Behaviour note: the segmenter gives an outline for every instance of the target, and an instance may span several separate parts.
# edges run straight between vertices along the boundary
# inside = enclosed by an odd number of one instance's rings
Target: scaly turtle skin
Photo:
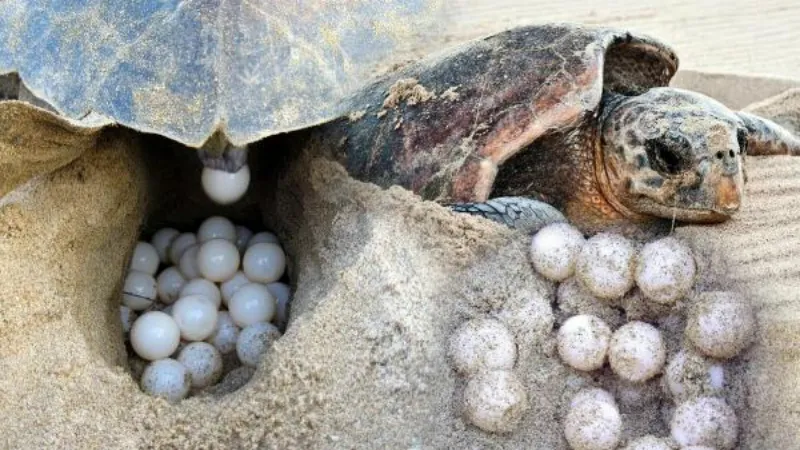
[[[323,137],[335,147],[331,156],[342,162],[354,177],[383,186],[401,185],[428,199],[451,205],[457,211],[479,214],[530,231],[560,217],[551,207],[528,199],[537,199],[554,206],[587,232],[656,223],[660,219],[694,222],[726,221],[741,205],[744,180],[743,162],[745,155],[800,154],[800,140],[769,120],[733,111],[701,94],[666,87],[679,66],[676,55],[666,46],[653,39],[611,29],[598,29],[569,25],[522,27],[494,35],[409,67],[370,86],[353,99],[350,118],[322,127]]]

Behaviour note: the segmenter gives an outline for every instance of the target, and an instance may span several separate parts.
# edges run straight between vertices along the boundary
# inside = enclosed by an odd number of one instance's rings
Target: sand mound
[[[553,344],[552,284],[534,275],[526,254],[527,237],[486,221],[454,215],[399,188],[384,190],[351,180],[338,165],[301,153],[282,161],[259,156],[253,163],[259,187],[237,208],[214,209],[199,190],[199,165],[185,164],[192,156],[162,140],[138,137],[126,131],[78,132],[41,112],[32,112],[11,102],[0,104],[0,170],[19,178],[3,177],[0,211],[0,249],[7,257],[0,264],[0,303],[0,448],[472,448],[485,447],[565,449],[561,425],[567,399],[581,386],[594,384],[590,376],[578,376],[560,364]],[[296,291],[290,326],[246,386],[234,392],[228,386],[173,406],[143,394],[127,371],[117,308],[128,256],[142,226],[193,225],[214,211],[275,229],[287,246]],[[795,375],[800,365],[793,343],[800,339],[800,319],[794,294],[800,286],[800,270],[793,251],[800,217],[795,195],[800,194],[800,159],[774,157],[748,161],[748,202],[736,220],[721,226],[680,228],[677,233],[690,239],[700,257],[703,288],[731,288],[748,293],[756,305],[759,322],[759,342],[731,366],[728,396],[742,419],[742,449],[784,448],[780,442],[800,442],[800,425],[791,411],[800,398]],[[492,436],[462,422],[458,408],[465,381],[453,372],[447,360],[447,338],[467,318],[495,316],[505,321],[514,334],[519,351],[514,371],[525,385],[530,407],[515,433]],[[623,405],[625,440],[647,434],[666,435],[657,394],[643,404]],[[790,126],[800,114],[794,93],[753,108]],[[679,333],[670,337],[673,348],[681,338]]]

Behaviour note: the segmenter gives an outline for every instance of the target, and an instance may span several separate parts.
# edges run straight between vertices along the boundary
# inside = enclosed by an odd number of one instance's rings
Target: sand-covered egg
[[[643,382],[660,373],[666,360],[666,349],[664,341],[659,330],[653,326],[644,322],[632,321],[618,329],[612,334],[609,350],[609,360],[612,370],[622,379],[633,382]]]
[[[154,276],[160,264],[160,257],[158,252],[154,246],[148,242],[138,241],[135,247],[131,258],[129,270],[142,272]]]
[[[633,287],[634,281],[634,264],[636,252],[634,245],[630,240],[620,235],[611,233],[599,233],[586,241],[578,256],[576,271],[577,276],[586,288],[594,295],[602,299],[616,299],[621,297]]]
[[[213,303],[202,295],[190,295],[181,298],[174,303],[171,314],[179,328],[181,337],[188,341],[200,341],[209,337],[213,332],[216,326],[218,312]]]
[[[721,394],[725,384],[725,374],[723,366],[690,350],[684,349],[672,356],[667,364],[664,375],[665,385],[673,398],[679,402],[695,397],[704,396],[716,396]]]
[[[277,339],[280,338],[281,334],[277,327],[269,323],[256,323],[242,329],[237,340],[236,349],[237,355],[242,364],[253,367],[256,367],[261,359],[262,355],[266,353]]]
[[[652,301],[663,304],[671,304],[687,295],[693,286],[697,271],[695,260],[690,248],[684,243],[673,237],[668,237],[645,244],[638,257],[635,274],[635,282],[645,296]]]
[[[506,370],[491,370],[481,372],[469,378],[464,391],[463,408],[463,413],[466,420],[484,431],[500,433],[513,431],[529,407],[526,391],[522,383],[512,371]]]
[[[136,271],[129,271],[124,281],[122,303],[128,307],[135,311],[141,311],[146,309],[152,305],[158,294],[157,287],[157,283],[153,276],[147,273]]]
[[[672,438],[682,446],[701,445],[723,450],[733,449],[736,443],[738,434],[738,421],[734,411],[723,399],[710,397],[699,397],[680,404],[674,411],[670,426]]]
[[[493,369],[512,369],[515,363],[517,352],[514,336],[504,324],[498,320],[487,318],[476,318],[463,323],[450,338],[448,350],[449,356],[455,370],[461,374],[468,375],[474,374],[482,370]]]
[[[572,402],[564,421],[564,431],[566,439],[572,449],[577,450],[612,450],[617,448],[621,440],[622,428],[622,419],[615,402],[611,402],[604,398],[593,395],[588,395],[580,401]]]
[[[212,385],[218,382],[221,378],[223,374],[223,361],[220,352],[211,344],[204,342],[193,342],[186,345],[179,354],[176,360],[186,368],[190,375],[192,388],[204,388]]]
[[[207,339],[208,342],[218,349],[220,353],[227,354],[236,350],[236,343],[240,332],[240,328],[236,324],[231,317],[229,311],[218,311],[217,324],[215,331]]]
[[[754,314],[750,305],[746,298],[736,293],[721,291],[699,293],[696,297],[687,317],[686,335],[693,345],[701,352],[713,358],[727,359],[736,356],[750,344],[754,337],[756,324]]]
[[[151,311],[142,315],[136,320],[131,328],[130,335],[130,340],[134,351],[142,358],[148,360],[156,360],[167,357],[174,353],[177,348],[180,341],[180,330],[177,324],[171,316],[159,311]]]
[[[577,257],[585,241],[583,234],[575,227],[566,223],[554,223],[544,227],[533,236],[530,247],[530,255],[532,263],[538,273],[553,281],[563,281],[574,274]]]
[[[145,369],[141,379],[141,386],[144,392],[152,396],[163,398],[169,402],[174,403],[186,397],[190,391],[191,385],[191,376],[185,367],[179,362],[173,359],[167,358],[152,362]]]
[[[610,328],[600,319],[591,315],[577,315],[571,317],[564,322],[558,330],[557,341],[559,355],[564,363],[576,369],[584,371],[596,370],[603,366],[606,358],[612,333]]]
[[[222,170],[213,169],[207,167],[203,169],[201,176],[201,183],[204,190],[210,199],[216,203],[223,205],[233,204],[242,198],[246,192],[249,185],[251,176],[249,167],[244,164],[238,171],[233,173]]]
[[[650,435],[648,435],[629,442],[622,450],[673,450],[670,444],[665,439]]]
[[[572,408],[583,402],[588,400],[608,402],[613,405],[617,404],[614,397],[609,391],[599,388],[584,388],[574,395],[570,401],[570,408]]]

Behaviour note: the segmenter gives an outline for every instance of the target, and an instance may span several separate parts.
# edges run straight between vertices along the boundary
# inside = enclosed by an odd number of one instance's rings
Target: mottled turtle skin
[[[350,117],[324,126],[319,132],[333,150],[330,156],[341,162],[354,177],[383,186],[400,185],[428,199],[513,224],[517,200],[492,203],[492,198],[537,199],[553,206],[587,232],[666,221],[717,222],[728,219],[741,205],[745,177],[743,166],[745,155],[800,154],[800,140],[771,121],[735,111],[701,94],[667,87],[679,64],[673,50],[656,40],[622,31],[567,25],[521,27],[482,39],[402,69],[369,86],[352,100]]]

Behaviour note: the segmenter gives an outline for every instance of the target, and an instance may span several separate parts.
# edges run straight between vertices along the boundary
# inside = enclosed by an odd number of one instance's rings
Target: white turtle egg
[[[236,324],[242,328],[255,323],[271,321],[274,316],[276,309],[276,301],[274,297],[266,286],[256,283],[248,283],[238,289],[229,302],[228,307],[231,317]]]
[[[236,343],[240,332],[240,328],[236,324],[231,317],[229,311],[220,311],[218,315],[216,328],[214,332],[206,341],[215,346],[221,354],[226,354],[235,351],[236,347]]]
[[[225,205],[234,203],[242,198],[246,192],[250,182],[250,170],[248,165],[243,165],[237,172],[232,173],[222,170],[207,168],[202,169],[201,182],[205,192],[211,200],[219,204]]]
[[[631,442],[622,449],[625,450],[672,450],[672,448],[666,440],[651,435],[647,435]]]
[[[586,288],[594,295],[602,299],[615,299],[620,298],[633,287],[633,276],[635,249],[631,241],[617,234],[609,233],[599,233],[586,241],[579,254],[576,269],[577,276]]]
[[[724,450],[733,449],[737,441],[738,429],[738,421],[734,411],[723,399],[711,397],[698,397],[680,404],[674,411],[670,426],[672,438],[682,446],[700,445]]]
[[[124,305],[120,305],[120,316],[123,332],[126,334],[130,332],[131,328],[137,317],[136,313],[130,308]]]
[[[686,330],[686,335],[694,346],[703,353],[714,358],[726,359],[734,357],[747,347],[753,341],[755,330],[755,319],[751,306],[744,297],[731,292],[705,292],[698,295],[688,315]]]
[[[251,282],[242,271],[237,271],[231,278],[221,283],[220,288],[223,303],[227,306],[229,303],[231,298],[241,286],[251,283]]]
[[[212,216],[203,221],[198,229],[197,234],[198,241],[202,243],[214,239],[225,239],[235,243],[236,239],[236,229],[233,223],[227,218],[220,216]]]
[[[588,315],[575,315],[566,320],[558,330],[557,339],[559,355],[564,363],[578,370],[587,371],[596,370],[603,366],[606,358],[612,333],[608,325],[596,316]]]
[[[580,391],[570,400],[570,408],[577,406],[578,404],[588,400],[609,402],[608,403],[616,406],[616,402],[612,394],[606,390],[598,388],[587,388]]]
[[[643,382],[660,373],[666,360],[666,347],[659,330],[653,326],[644,322],[632,321],[616,330],[612,335],[609,350],[609,360],[612,370],[622,379],[633,382]]]
[[[158,275],[157,282],[157,287],[158,297],[163,303],[168,305],[173,303],[178,297],[181,290],[187,282],[185,278],[177,267],[171,266],[164,270]]]
[[[503,323],[495,319],[485,318],[471,319],[464,323],[454,332],[449,341],[449,355],[455,370],[464,375],[471,375],[486,369],[512,369],[516,360],[516,345],[513,335]]]
[[[502,433],[514,430],[529,407],[526,390],[515,374],[508,370],[491,370],[478,373],[469,379],[464,391],[464,397],[463,414],[468,421],[484,431]]]
[[[723,367],[692,351],[682,350],[670,358],[666,367],[664,376],[665,384],[674,399],[680,401],[695,397],[720,395],[724,386],[724,371]]]
[[[157,288],[156,281],[152,275],[143,272],[135,271],[130,271],[126,277],[123,288],[123,296],[122,303],[135,311],[140,311],[146,309],[152,305],[157,295]]]
[[[291,288],[286,284],[281,282],[267,283],[267,289],[272,293],[276,300],[276,312],[274,322],[280,325],[284,325],[288,322],[289,306],[291,298]]]
[[[180,235],[179,231],[173,228],[162,228],[155,232],[152,237],[151,242],[159,256],[160,262],[165,264],[170,262],[169,254],[169,250],[174,240]]]
[[[186,283],[180,291],[179,298],[191,295],[201,295],[205,297],[214,304],[215,308],[219,309],[221,302],[221,296],[220,291],[216,284],[204,278],[195,278]]]
[[[130,341],[133,348],[137,355],[146,360],[155,360],[168,357],[176,350],[180,341],[180,331],[176,323],[173,318],[163,312],[155,311],[151,311],[142,315],[136,320],[131,328],[130,335]]]
[[[270,243],[259,243],[251,246],[246,251],[242,261],[242,269],[246,276],[252,281],[262,283],[271,283],[280,279],[284,272],[286,267],[286,259],[284,251],[279,245]]]
[[[555,223],[546,226],[534,235],[531,241],[530,250],[531,260],[536,271],[546,278],[555,281],[562,281],[573,275],[578,255],[585,241],[583,234],[575,227],[567,223]]]
[[[145,369],[141,381],[141,386],[144,392],[152,396],[162,398],[173,404],[183,399],[188,395],[191,385],[191,376],[185,367],[177,361],[171,358],[167,358],[152,362]]]
[[[213,333],[216,326],[218,312],[213,303],[203,296],[199,295],[191,295],[186,297],[182,297],[173,304],[172,315],[180,330],[181,337],[186,340],[191,341],[200,341],[206,339]]]
[[[180,263],[180,259],[186,249],[197,243],[197,238],[195,234],[190,232],[186,232],[179,235],[174,239],[169,249],[169,259],[174,265],[178,265]]]
[[[244,253],[246,251],[248,242],[253,235],[252,231],[248,228],[244,226],[238,225],[235,228],[235,240],[234,242],[238,249],[240,253]]]
[[[564,421],[566,439],[572,449],[577,450],[612,450],[618,447],[622,432],[622,420],[616,404],[599,398],[595,399],[588,398],[579,402],[573,402]]]
[[[668,237],[646,244],[643,248],[639,256],[635,272],[636,283],[647,298],[657,303],[664,304],[672,304],[687,295],[691,289],[697,272],[695,260],[689,247],[677,239]]]
[[[271,324],[262,322],[250,325],[242,329],[237,340],[236,347],[237,355],[242,364],[253,367],[257,366],[263,354],[267,352],[272,345],[281,335],[277,327]]]
[[[134,249],[131,259],[129,270],[142,272],[154,276],[158,269],[160,262],[160,257],[155,247],[149,243],[141,241],[139,241]]]
[[[184,251],[181,256],[179,262],[178,267],[183,276],[188,280],[199,278],[201,275],[199,268],[198,255],[200,244],[193,244]]]
[[[270,243],[280,245],[280,241],[276,235],[270,232],[266,231],[262,231],[253,235],[249,240],[247,244],[248,248],[256,244],[263,243]]]
[[[199,270],[203,277],[211,281],[218,282],[222,282],[229,279],[234,276],[239,267],[240,257],[238,250],[232,242],[224,239],[212,239],[202,244],[197,254],[197,258]]]
[[[177,358],[178,362],[186,368],[190,375],[192,387],[199,388],[207,387],[217,383],[221,378],[223,374],[223,361],[220,352],[212,345],[206,342],[193,342],[186,345],[181,351]]]

